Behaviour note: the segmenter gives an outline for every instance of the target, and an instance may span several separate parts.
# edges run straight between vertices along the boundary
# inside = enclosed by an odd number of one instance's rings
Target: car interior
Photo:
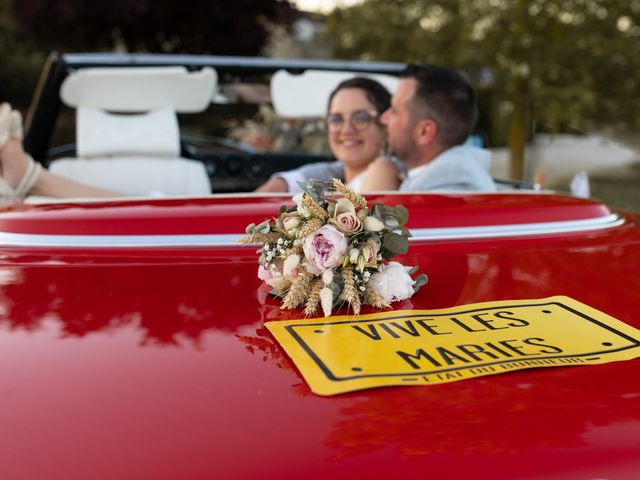
[[[326,110],[329,94],[341,80],[363,73],[345,70],[276,68],[272,71],[233,71],[205,66],[198,68],[177,65],[121,66],[86,66],[70,68],[62,62],[65,69],[59,84],[51,83],[62,104],[56,109],[73,119],[72,135],[60,144],[54,129],[43,156],[32,153],[50,171],[73,180],[136,197],[163,196],[196,196],[250,192],[269,179],[273,173],[292,169],[305,164],[332,159],[321,120]],[[399,81],[395,75],[367,71],[364,75],[375,78],[393,92]],[[499,189],[534,189],[533,185],[498,181]],[[52,122],[57,128],[65,123],[57,119]]]
[[[48,167],[54,173],[90,185],[121,192],[128,196],[154,195],[157,191],[172,196],[188,195],[197,196],[211,193],[210,184],[206,169],[201,162],[181,157],[180,138],[177,112],[199,112],[206,109],[212,97],[216,81],[215,71],[211,67],[190,73],[183,67],[158,67],[152,68],[90,69],[78,71],[68,76],[62,84],[61,97],[65,104],[76,109],[76,157],[55,159]]]

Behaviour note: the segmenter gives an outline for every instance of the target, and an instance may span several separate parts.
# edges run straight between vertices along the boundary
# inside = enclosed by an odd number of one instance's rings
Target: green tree
[[[11,0],[0,0],[0,57],[3,61],[0,65],[0,99],[10,101],[15,105],[22,108],[27,107],[37,80],[37,76],[45,56],[35,51],[29,39],[20,37],[17,31],[12,9]]]
[[[237,0],[221,2],[213,2],[209,0],[120,0],[98,1],[74,0],[31,0],[14,2],[16,17],[23,32],[31,36],[41,49],[65,51],[100,50],[123,49],[129,51],[147,51],[157,53],[200,53],[238,55],[255,55],[261,53],[268,41],[272,24],[286,24],[292,20],[295,12],[288,0]]]
[[[477,87],[489,118],[483,120],[492,125],[491,138],[493,144],[508,144],[511,151],[511,177],[522,179],[525,143],[537,131],[584,131],[607,129],[620,135],[631,133],[640,127],[640,51],[640,0],[367,0],[357,6],[335,10],[328,18],[328,32],[338,56],[345,58],[359,58],[439,64],[466,70]]]

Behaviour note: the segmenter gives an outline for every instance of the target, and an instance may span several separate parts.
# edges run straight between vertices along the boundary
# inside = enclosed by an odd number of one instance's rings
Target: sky
[[[361,1],[362,0],[294,0],[291,2],[296,5],[298,9],[305,11],[327,13],[333,10],[337,6],[347,6],[352,5]]]

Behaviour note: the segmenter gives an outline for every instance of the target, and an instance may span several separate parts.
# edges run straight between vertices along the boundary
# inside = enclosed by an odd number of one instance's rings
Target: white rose
[[[290,283],[285,277],[280,276],[278,277],[274,277],[270,279],[265,281],[265,283],[272,287],[278,294],[282,294],[289,287]]]
[[[414,293],[413,286],[415,282],[408,273],[410,269],[397,262],[390,262],[386,265],[381,265],[378,272],[372,275],[367,285],[378,295],[389,303],[411,297]]]
[[[345,213],[351,213],[355,214],[356,212],[355,207],[351,201],[345,198],[339,198],[336,202],[334,214],[334,218],[337,218],[338,215]]]
[[[378,232],[384,229],[384,225],[380,220],[375,217],[371,216],[367,216],[364,220],[364,226],[365,230],[373,232]]]
[[[298,228],[301,222],[300,218],[297,213],[290,213],[286,214],[283,214],[281,218],[284,230],[288,233],[292,230]]]
[[[259,265],[257,275],[259,279],[265,281],[270,279],[274,277],[274,275],[267,269],[262,265]]]
[[[289,255],[285,260],[283,266],[283,275],[286,277],[290,276],[296,273],[296,270],[300,262],[300,257],[297,255]]]
[[[297,206],[297,213],[303,217],[307,218],[311,215],[307,207],[304,205],[303,201],[304,191],[293,196],[292,199],[296,204]]]
[[[282,294],[285,290],[291,283],[282,275],[282,271],[277,268],[265,268],[264,266],[260,265],[258,269],[258,277],[275,290],[278,294]]]

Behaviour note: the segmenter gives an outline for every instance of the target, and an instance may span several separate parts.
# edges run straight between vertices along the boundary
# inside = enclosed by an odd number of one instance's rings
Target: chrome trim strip
[[[546,234],[579,232],[612,228],[622,225],[626,220],[622,217],[613,213],[606,216],[588,219],[568,221],[502,225],[467,227],[441,228],[411,229],[412,236],[410,240],[414,241],[427,240],[459,239],[476,238],[507,237]]]
[[[140,247],[152,248],[157,247],[219,247],[240,246],[236,241],[242,234],[172,235],[61,235],[23,234],[0,232],[0,246],[53,247],[119,248]],[[625,219],[616,214],[612,214],[602,217],[582,220],[489,226],[411,229],[412,242],[429,240],[492,238],[591,231],[617,227],[625,223]]]

